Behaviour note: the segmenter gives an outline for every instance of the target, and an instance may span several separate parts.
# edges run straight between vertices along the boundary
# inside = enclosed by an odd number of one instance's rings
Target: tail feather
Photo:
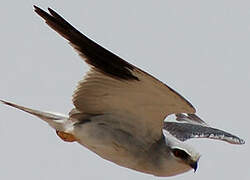
[[[0,100],[3,104],[8,105],[10,106],[18,109],[33,115],[37,117],[38,117],[46,122],[53,128],[58,131],[64,131],[65,129],[65,125],[68,119],[68,116],[59,114],[58,113],[54,113],[42,111],[32,109],[22,106],[9,102],[2,100]]]

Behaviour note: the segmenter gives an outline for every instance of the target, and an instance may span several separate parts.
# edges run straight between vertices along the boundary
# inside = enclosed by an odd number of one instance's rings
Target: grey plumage
[[[196,124],[183,123],[171,122],[164,122],[164,129],[168,131],[170,134],[174,136],[178,139],[182,141],[185,141],[191,138],[207,138],[221,140],[225,141],[232,144],[243,144],[245,143],[244,140],[243,140],[236,136],[221,130],[214,128],[200,125]]]
[[[56,130],[58,136],[65,141],[70,142],[76,141],[97,154],[103,158],[122,166],[146,173],[152,174],[158,176],[171,176],[185,172],[191,169],[196,170],[200,154],[186,144],[182,142],[190,138],[200,138],[204,137],[223,140],[235,144],[243,144],[244,141],[235,136],[220,130],[209,127],[201,118],[194,114],[196,111],[192,104],[174,90],[144,71],[127,62],[99,45],[82,34],[57,13],[53,10],[49,8],[49,13],[35,6],[34,7],[36,13],[53,29],[69,41],[70,45],[76,50],[86,63],[90,64],[90,69],[86,76],[79,83],[73,95],[73,102],[74,108],[70,111],[69,115],[61,115],[57,113],[46,112],[32,109],[9,102],[1,100],[2,103],[16,108],[36,116],[48,123],[52,128]],[[175,113],[177,122],[164,122],[164,118]]]
[[[175,122],[171,122],[165,121],[164,124],[164,129],[168,131],[171,135],[175,136],[178,140],[185,141],[191,138],[207,138],[220,140],[225,141],[232,144],[245,144],[244,140],[243,140],[236,136],[221,130],[214,128],[211,127],[199,117],[197,115],[193,114],[187,114],[182,113],[178,114],[175,114],[176,118],[175,120],[180,122],[182,123]]]

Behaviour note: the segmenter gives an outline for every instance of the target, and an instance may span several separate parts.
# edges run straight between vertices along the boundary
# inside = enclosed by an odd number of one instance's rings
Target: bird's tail
[[[31,114],[37,117],[38,117],[46,122],[54,129],[58,131],[65,131],[66,125],[66,123],[69,117],[65,115],[61,115],[57,113],[46,112],[32,109],[22,106],[9,102],[2,100],[0,100],[2,103],[13,107]]]

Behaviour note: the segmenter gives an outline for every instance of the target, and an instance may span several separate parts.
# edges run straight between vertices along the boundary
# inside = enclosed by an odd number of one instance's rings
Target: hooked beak
[[[194,161],[196,162],[192,162],[190,165],[194,170],[195,173],[198,167],[198,161]]]

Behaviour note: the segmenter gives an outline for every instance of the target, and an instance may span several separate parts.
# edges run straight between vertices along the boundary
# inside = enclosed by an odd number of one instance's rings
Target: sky
[[[188,141],[194,148],[202,154],[197,172],[190,171],[181,175],[165,178],[156,177],[124,168],[107,161],[76,143],[64,143],[47,124],[40,120],[27,114],[0,104],[0,170],[0,179],[30,179],[43,180],[47,179],[74,180],[86,179],[133,180],[138,179],[143,180],[160,179],[183,180],[237,179],[246,180],[250,178],[249,164],[250,160],[249,151],[250,147],[249,142],[250,134],[249,130],[250,74],[250,2],[246,0],[212,0],[208,1],[188,0],[172,1],[168,0],[128,1],[107,0],[103,1],[85,0],[77,1],[55,0],[30,0],[26,1],[4,1],[0,7],[1,26],[0,31],[0,83],[0,98],[36,109],[53,111],[67,114],[73,108],[71,97],[77,83],[87,71],[88,67],[66,41],[47,26],[33,11],[33,4],[44,9],[50,7],[55,10],[87,36],[124,59],[158,78],[181,94],[191,102],[197,110],[197,114],[210,125],[232,133],[244,139],[247,143],[241,146],[213,140],[195,139]]]

